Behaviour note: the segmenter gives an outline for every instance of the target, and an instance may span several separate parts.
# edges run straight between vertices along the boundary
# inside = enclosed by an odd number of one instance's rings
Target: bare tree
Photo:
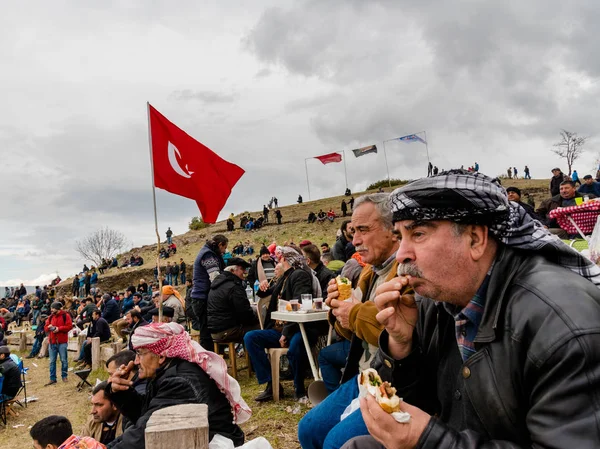
[[[127,244],[127,240],[125,236],[122,232],[105,227],[94,232],[80,241],[76,241],[76,249],[84,259],[92,262],[97,266],[101,264],[103,258],[111,259],[114,256]]]
[[[551,150],[559,156],[566,159],[568,167],[568,175],[571,176],[573,164],[582,154],[585,151],[583,147],[589,137],[578,137],[576,133],[570,132],[563,129],[560,131],[561,141],[553,145],[554,149]]]

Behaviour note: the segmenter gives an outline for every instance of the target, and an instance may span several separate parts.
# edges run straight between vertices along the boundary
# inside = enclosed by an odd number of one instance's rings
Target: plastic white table
[[[291,312],[287,311],[283,312],[271,312],[271,319],[276,320],[298,323],[313,375],[315,380],[322,380],[314,359],[310,345],[305,330],[304,323],[323,321],[327,321],[328,313],[327,309],[322,311],[308,312]],[[327,342],[327,345],[331,344],[332,328],[330,325]]]

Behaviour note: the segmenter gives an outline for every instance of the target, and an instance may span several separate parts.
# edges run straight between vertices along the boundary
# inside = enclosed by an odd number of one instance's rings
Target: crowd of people
[[[285,396],[282,384],[274,385],[266,349],[286,347],[295,401],[306,402],[308,357],[302,338],[312,346],[334,326],[334,342],[320,350],[317,359],[328,396],[305,415],[298,425],[298,438],[303,448],[360,448],[471,447],[599,447],[600,438],[597,428],[600,357],[593,348],[600,346],[600,268],[560,240],[547,215],[554,203],[569,205],[582,195],[592,199],[598,185],[586,175],[578,192],[574,182],[556,169],[550,185],[550,197],[535,210],[533,198],[514,186],[506,188],[477,170],[451,170],[416,180],[389,193],[358,196],[350,208],[352,218],[341,222],[334,245],[301,239],[262,246],[256,256],[242,253],[226,257],[229,241],[221,233],[209,239],[196,256],[184,299],[168,279],[161,291],[141,280],[121,294],[97,292],[74,307],[55,300],[43,327],[49,341],[51,362],[65,353],[68,333],[89,321],[88,336],[106,337],[112,328],[129,346],[107,362],[108,379],[94,388],[91,401],[92,413],[87,429],[75,436],[67,418],[50,415],[29,430],[35,444],[42,446],[82,440],[115,448],[143,448],[144,428],[151,413],[170,404],[207,403],[210,435],[221,434],[240,446],[245,440],[239,424],[251,418],[251,410],[241,397],[238,383],[228,375],[224,360],[212,351],[214,342],[243,342],[263,391],[255,398],[258,403],[273,400],[274,390]],[[302,300],[303,295],[326,298],[329,320],[306,323],[304,338],[297,324],[272,319],[280,300]],[[371,367],[403,398],[398,408],[411,416],[409,422],[398,422],[370,395],[360,397],[359,373]],[[349,300],[340,300],[336,275],[346,276],[354,289]],[[252,305],[256,298],[267,298],[266,315],[260,321]],[[78,357],[82,367],[89,364],[89,344],[84,344]],[[198,330],[200,345],[190,338],[190,330]],[[162,322],[158,314],[159,294],[163,305]],[[51,364],[49,386],[57,380]]]

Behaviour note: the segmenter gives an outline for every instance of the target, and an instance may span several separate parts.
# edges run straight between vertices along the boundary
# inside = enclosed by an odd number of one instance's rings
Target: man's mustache
[[[397,275],[400,276],[404,276],[409,275],[413,277],[421,278],[423,277],[423,273],[422,272],[415,264],[411,263],[402,263],[404,264],[399,264],[397,270]]]
[[[368,248],[365,246],[360,245],[360,246],[355,247],[355,250],[358,251],[368,251]]]

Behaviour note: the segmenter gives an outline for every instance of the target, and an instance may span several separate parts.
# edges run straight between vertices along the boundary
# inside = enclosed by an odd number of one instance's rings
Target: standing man
[[[433,166],[431,162],[429,162],[428,165],[427,173],[427,177],[428,177],[432,176],[433,168]]]
[[[420,179],[394,191],[392,195],[394,224],[400,243],[396,258],[400,265],[400,277],[379,287],[375,301],[379,312],[376,318],[386,326],[380,338],[380,349],[372,365],[386,381],[390,381],[404,400],[399,407],[411,415],[409,423],[399,424],[370,398],[361,401],[361,409],[371,436],[358,439],[343,447],[364,449],[383,448],[577,448],[600,448],[599,416],[600,334],[597,330],[600,319],[600,269],[576,251],[556,239],[508,201],[504,189],[489,177],[472,175],[456,170],[434,179]],[[417,295],[398,292],[409,284]]]
[[[355,200],[353,196],[352,195],[349,201],[350,209],[353,210],[354,208],[354,204]]]
[[[50,369],[50,381],[45,386],[53,385],[57,383],[56,370],[57,355],[60,357],[61,365],[61,375],[63,382],[68,382],[68,358],[67,354],[68,338],[68,333],[73,327],[71,316],[62,309],[63,305],[58,301],[51,304],[51,315],[46,321],[44,329],[48,335],[49,339]]]
[[[560,187],[561,183],[567,179],[563,173],[560,168],[553,168],[552,171],[553,176],[550,181],[550,188],[551,196],[557,196],[560,192]]]
[[[281,219],[282,221],[282,215],[280,210],[278,208],[275,212],[275,215],[277,219],[277,224],[280,225],[282,224]]]
[[[178,285],[179,277],[179,264],[176,262],[174,262],[171,268],[171,277],[172,283],[170,284],[176,286]]]
[[[167,285],[172,285],[172,267],[169,260],[167,263],[165,269],[166,278],[165,280]]]
[[[213,341],[207,323],[207,306],[208,296],[212,281],[224,270],[225,266],[222,255],[226,252],[228,244],[228,239],[223,235],[219,234],[212,237],[200,250],[194,262],[193,275],[193,287],[191,293],[191,298],[192,308],[197,320],[197,328],[200,332],[200,344],[209,351],[213,346]]]
[[[530,170],[528,166],[526,165],[524,168],[524,179],[531,179],[530,172]]]
[[[345,217],[347,216],[347,204],[345,200],[346,199],[343,199],[341,205],[341,210],[344,218]]]
[[[266,205],[263,205],[263,213],[264,223],[268,223],[269,210]]]
[[[358,409],[340,422],[340,417],[352,400],[358,397],[357,377],[359,372],[369,367],[378,349],[379,337],[383,327],[375,318],[378,312],[374,302],[376,288],[396,276],[397,266],[395,255],[399,244],[393,233],[392,216],[388,193],[359,196],[352,217],[352,226],[355,230],[353,242],[364,263],[366,263],[357,286],[363,295],[360,301],[353,297],[351,301],[338,301],[337,284],[333,280],[328,289],[327,303],[331,308],[329,319],[338,334],[351,342],[343,375],[339,372],[336,377],[327,380],[326,385],[333,389],[335,381],[341,382],[340,386],[321,403],[307,413],[299,423],[298,437],[303,449],[322,448],[333,448],[338,449],[352,436],[365,435],[369,432]],[[338,354],[329,353],[332,365],[337,364]],[[343,342],[330,345],[343,350]]]
[[[173,233],[170,228],[169,226],[167,232],[166,230],[167,243],[169,246],[172,242],[172,237]]]
[[[184,262],[183,258],[180,258],[180,265],[179,270],[181,279],[181,283],[182,285],[186,285],[186,271],[187,267],[185,262]]]

